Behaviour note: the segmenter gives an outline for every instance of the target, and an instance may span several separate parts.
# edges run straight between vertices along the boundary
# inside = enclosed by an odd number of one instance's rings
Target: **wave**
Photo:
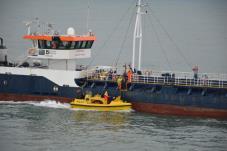
[[[36,101],[15,101],[11,100],[13,101],[0,101],[0,104],[27,104],[36,106],[40,107],[57,108],[69,109],[75,111],[86,111],[101,112],[98,110],[91,110],[81,109],[71,108],[70,104],[68,103],[63,103],[53,100],[46,100],[38,102]],[[120,112],[127,113],[135,111],[131,109],[130,110],[126,110],[112,111],[108,111],[111,112]],[[103,112],[107,112],[105,111],[100,111]]]
[[[45,107],[54,108],[70,108],[70,104],[66,103],[62,103],[52,100],[44,100],[46,101],[36,102],[31,102],[27,103],[35,106]]]
[[[37,106],[43,107],[56,108],[70,108],[70,104],[66,103],[61,103],[54,100],[46,100],[38,102],[36,101],[15,101],[11,100],[13,101],[0,101],[0,104],[27,104]]]

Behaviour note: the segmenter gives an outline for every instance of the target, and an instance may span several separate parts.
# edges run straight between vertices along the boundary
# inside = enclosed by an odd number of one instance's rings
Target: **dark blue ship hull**
[[[85,79],[77,79],[76,82],[80,87],[59,86],[44,77],[40,76],[22,75],[18,75],[0,74],[0,100],[7,101],[7,100],[20,101],[41,101],[47,99],[51,99],[63,102],[70,102],[74,98],[82,98],[86,92],[91,92],[94,94],[103,94],[107,90],[110,96],[113,97],[121,95],[124,100],[132,103],[133,109],[137,111],[161,114],[176,115],[202,116],[209,117],[227,118],[227,89],[209,88],[204,89],[204,88],[172,86],[159,85],[147,84],[133,84],[128,86],[128,88],[120,91],[118,90],[116,82],[98,81],[88,81]]]
[[[61,86],[57,85],[51,81],[46,78],[41,76],[23,75],[2,74],[0,74],[0,100],[4,100],[5,101],[9,100],[20,101],[28,101],[26,100],[32,101],[36,101],[36,100],[40,101],[46,99],[51,99],[58,100],[62,102],[67,102],[71,101],[75,97],[79,98],[82,96],[81,89],[78,87]]]
[[[94,94],[102,94],[107,90],[110,96],[116,96],[121,95],[124,100],[132,103],[134,110],[144,112],[172,115],[180,115],[199,116],[212,117],[227,118],[227,89],[211,88],[185,87],[169,85],[147,84],[140,84],[136,83],[129,85],[127,89],[119,91],[115,82],[101,81],[93,81],[95,80],[88,81],[83,79],[79,80],[76,80],[78,84],[80,84],[84,92],[90,91]],[[81,82],[84,80],[85,82]]]

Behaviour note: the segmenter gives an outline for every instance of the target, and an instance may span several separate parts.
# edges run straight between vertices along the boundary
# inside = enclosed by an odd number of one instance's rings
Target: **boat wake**
[[[67,109],[75,111],[81,111],[98,112],[106,112],[106,111],[90,110],[83,109],[79,109],[71,108],[70,104],[68,103],[63,103],[53,100],[45,100],[40,102],[34,101],[25,101],[27,102],[23,101],[0,101],[0,106],[2,103],[2,105],[6,104],[19,105],[25,104],[26,106],[26,104],[35,106],[39,107],[56,108]],[[131,110],[127,110],[111,111],[108,112],[119,112],[126,113],[135,111],[131,109],[129,109]]]
[[[0,104],[16,104],[14,105],[19,104],[26,104],[42,107],[57,108],[66,108],[70,109],[70,104],[66,103],[61,103],[54,100],[45,100],[40,102],[34,101],[25,101],[27,102],[23,101],[0,101]]]
[[[66,103],[61,103],[54,100],[44,100],[46,101],[36,102],[31,102],[27,103],[35,106],[43,107],[56,108],[66,108],[70,109],[70,104]]]

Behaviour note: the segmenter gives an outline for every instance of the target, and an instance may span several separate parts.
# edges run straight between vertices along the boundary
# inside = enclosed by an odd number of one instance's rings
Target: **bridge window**
[[[51,41],[43,40],[38,40],[38,48],[43,49],[64,49],[68,50],[73,49],[90,49],[92,46],[94,41],[61,41],[54,39],[56,40]]]
[[[48,49],[51,49],[51,45],[52,45],[51,41],[45,41],[46,45],[47,50]]]
[[[60,40],[58,49],[69,49],[70,48],[69,45],[71,44],[68,42],[63,42],[61,41]],[[68,47],[69,47],[69,48],[68,48]]]
[[[44,42],[41,40],[39,40],[38,43],[38,48],[44,49]]]
[[[38,48],[43,49],[51,49],[53,42],[44,40],[38,40]]]
[[[75,44],[74,40],[71,45],[70,49],[74,49],[75,45]]]
[[[75,42],[74,50],[75,49],[90,49],[92,46],[94,41],[79,41]]]
[[[81,45],[81,49],[85,49],[87,42],[88,41],[83,41]]]
[[[92,46],[94,41],[87,41],[86,48],[86,49],[90,49]]]
[[[71,41],[69,42],[65,42],[65,47],[66,49],[70,49],[71,48],[72,42]]]
[[[75,42],[75,47],[73,48],[77,49],[80,49],[81,47],[82,41],[79,41]]]

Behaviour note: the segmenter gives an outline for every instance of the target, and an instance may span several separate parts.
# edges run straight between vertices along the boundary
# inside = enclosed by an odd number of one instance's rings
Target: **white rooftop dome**
[[[73,27],[69,27],[67,30],[67,35],[71,35],[71,36],[75,35],[75,29]]]

